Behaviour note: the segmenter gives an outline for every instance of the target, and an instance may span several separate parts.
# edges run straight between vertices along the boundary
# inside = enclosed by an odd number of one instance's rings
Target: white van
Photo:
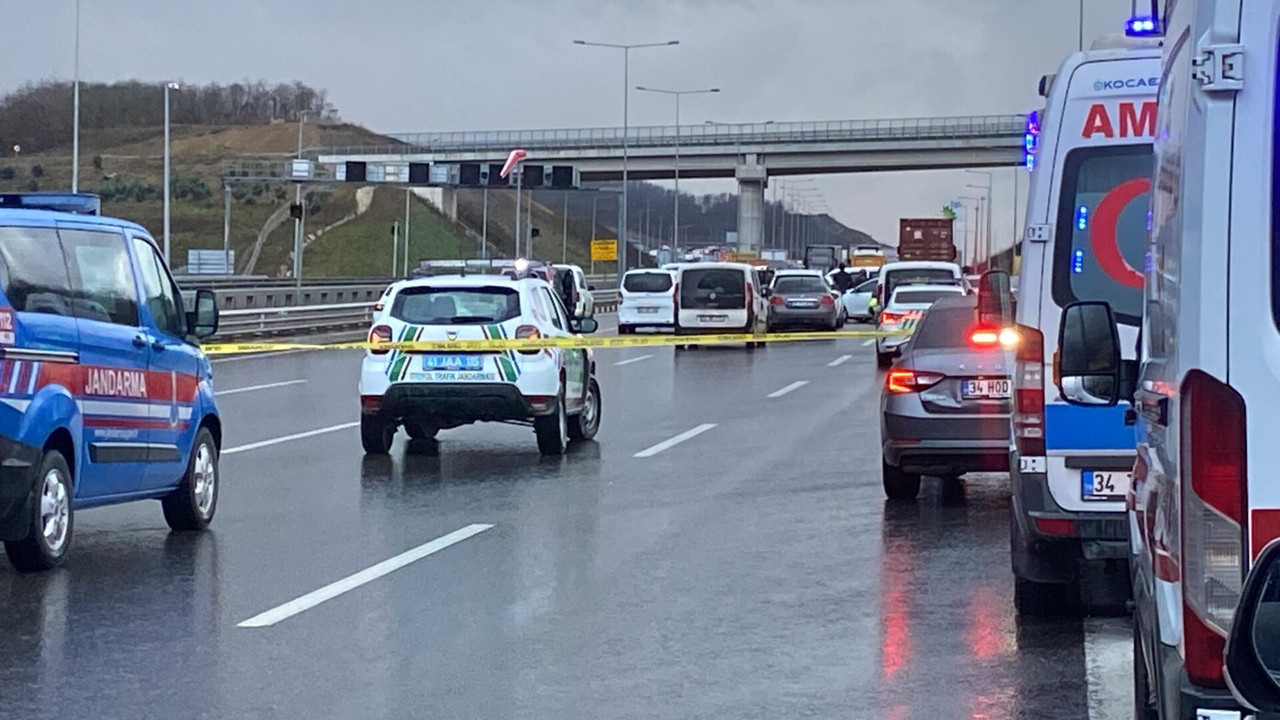
[[[1088,407],[1068,403],[1054,384],[1062,308],[1076,301],[1107,301],[1117,311],[1120,347],[1126,359],[1135,359],[1138,327],[1142,313],[1143,259],[1160,68],[1159,38],[1118,38],[1101,41],[1092,49],[1069,56],[1055,76],[1041,81],[1047,102],[1044,114],[1028,126],[1035,143],[1023,243],[1016,318],[1023,331],[1014,376],[1016,386],[1011,457],[1011,555],[1017,611],[1025,615],[1074,613],[1082,599],[1086,608],[1123,606],[1127,595],[1127,531],[1123,512],[1135,454],[1134,425],[1122,406]]]
[[[1265,545],[1280,536],[1280,485],[1274,474],[1280,459],[1280,263],[1280,174],[1277,75],[1280,40],[1280,3],[1276,0],[1182,0],[1170,3],[1157,119],[1150,242],[1147,248],[1140,367],[1136,382],[1137,454],[1127,512],[1135,609],[1135,699],[1139,718],[1241,717],[1247,714],[1232,693],[1280,695],[1274,616],[1238,617],[1243,576]],[[1229,678],[1223,672],[1224,646],[1233,626],[1256,627],[1260,654],[1234,665]],[[1128,351],[1121,327],[1121,351]]]
[[[677,266],[675,283],[676,317],[675,334],[680,335],[734,333],[764,334],[768,317],[767,292],[758,269],[749,264],[725,262],[700,262]]]
[[[674,272],[662,269],[634,269],[626,272],[620,285],[620,301],[618,307],[618,331],[620,335],[629,334],[640,328],[671,329],[674,325]]]

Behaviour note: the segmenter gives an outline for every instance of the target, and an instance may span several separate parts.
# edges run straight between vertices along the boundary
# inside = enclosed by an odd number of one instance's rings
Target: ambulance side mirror
[[[1258,555],[1245,581],[1233,618],[1225,652],[1225,668],[1233,693],[1242,704],[1266,713],[1280,712],[1280,540],[1272,540]]]
[[[1058,341],[1058,355],[1054,375],[1056,384],[1064,399],[1070,404],[1092,406],[1114,406],[1121,397],[1121,363],[1117,325],[1110,305],[1105,302],[1077,302],[1067,306],[1062,312]]]

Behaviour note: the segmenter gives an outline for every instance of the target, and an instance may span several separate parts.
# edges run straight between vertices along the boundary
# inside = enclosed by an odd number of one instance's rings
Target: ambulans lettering
[[[139,371],[120,370],[105,368],[91,368],[87,371],[84,394],[88,395],[142,398],[147,398],[146,374]]]
[[[1106,104],[1096,103],[1091,106],[1085,120],[1082,132],[1083,139],[1092,139],[1096,134],[1108,139],[1119,137],[1154,137],[1157,106],[1156,100],[1136,104],[1132,102],[1121,102],[1116,109],[1119,132],[1117,136],[1117,123],[1113,122],[1112,115]]]

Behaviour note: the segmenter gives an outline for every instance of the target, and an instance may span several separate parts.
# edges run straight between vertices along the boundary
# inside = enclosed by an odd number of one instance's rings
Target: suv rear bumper
[[[516,385],[505,383],[395,383],[382,395],[376,410],[364,404],[363,413],[389,418],[427,422],[442,427],[480,421],[524,420],[554,412],[554,405],[525,397]]]
[[[1018,463],[1011,457],[1010,463],[1011,493],[1011,556],[1014,574],[1020,578],[1045,583],[1067,583],[1078,575],[1079,561],[1128,560],[1129,540],[1126,514],[1122,512],[1073,512],[1062,509],[1051,496],[1046,473],[1020,473]]]
[[[21,443],[6,437],[0,437],[0,540],[20,540],[26,538],[31,531],[33,512],[31,505],[34,499],[35,468],[41,461],[42,451],[38,448]]]

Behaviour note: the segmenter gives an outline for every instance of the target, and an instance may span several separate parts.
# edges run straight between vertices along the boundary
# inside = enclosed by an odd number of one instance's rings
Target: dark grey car
[[[769,331],[802,326],[833,330],[837,330],[841,323],[843,307],[836,300],[836,295],[823,277],[817,274],[795,274],[777,276],[771,286],[768,325]]]
[[[941,298],[925,313],[909,343],[904,346],[901,359],[889,370],[881,400],[882,469],[885,495],[899,500],[916,497],[923,473],[952,481],[967,472],[1008,471],[1010,425],[1012,356],[996,342],[980,346],[971,336],[976,323],[976,300],[971,295]]]

